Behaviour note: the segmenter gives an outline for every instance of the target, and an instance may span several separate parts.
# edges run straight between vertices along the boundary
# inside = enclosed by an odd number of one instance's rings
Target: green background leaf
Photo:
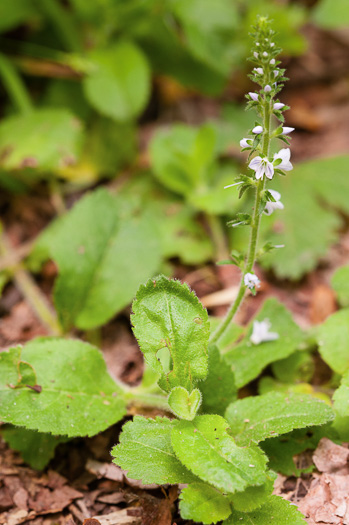
[[[194,483],[181,490],[179,507],[180,509],[180,513],[183,519],[190,519],[196,522],[201,522],[204,524],[210,524],[227,518],[231,513],[230,503],[226,496],[211,486],[203,483]]]
[[[271,525],[271,523],[275,523],[285,525],[305,525],[306,521],[295,505],[293,505],[279,496],[271,496],[267,502],[259,509],[248,513],[233,511],[231,515],[222,525]]]
[[[349,309],[344,309],[331,315],[319,328],[317,338],[319,347],[319,351],[324,361],[336,372],[341,375],[349,368]]]
[[[331,282],[332,287],[336,293],[339,304],[343,307],[349,307],[349,265],[345,265],[337,269],[332,277]]]

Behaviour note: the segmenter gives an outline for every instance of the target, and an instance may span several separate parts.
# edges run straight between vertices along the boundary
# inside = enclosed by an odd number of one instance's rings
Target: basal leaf
[[[320,355],[328,365],[336,372],[341,375],[347,370],[349,369],[349,309],[343,309],[331,315],[318,329],[318,342]]]
[[[130,120],[138,116],[147,103],[150,92],[150,70],[146,57],[136,44],[125,41],[120,41],[109,48],[93,50],[89,56],[92,63],[91,71],[85,79],[83,85],[86,96],[95,109],[104,115],[120,121]]]
[[[47,433],[42,433],[22,428],[11,426],[6,426],[0,431],[3,438],[13,450],[20,452],[22,459],[34,469],[41,470],[45,467],[54,456],[55,449],[59,444],[67,442],[69,438],[58,436],[53,436]]]
[[[254,486],[248,487],[242,492],[238,492],[235,494],[229,496],[229,499],[233,505],[234,511],[249,512],[261,507],[271,495],[273,491],[275,479],[277,478],[277,474],[271,471],[269,471],[267,475],[267,481],[263,485],[259,486]]]
[[[210,345],[208,351],[208,374],[205,380],[199,383],[199,387],[203,397],[202,410],[205,413],[210,413],[224,415],[225,410],[230,403],[236,400],[237,394],[237,389],[235,383],[235,378],[230,366],[226,362],[215,345]]]
[[[245,338],[239,343],[232,348],[226,352],[220,340],[218,345],[223,353],[227,363],[231,365],[234,373],[237,387],[239,388],[256,378],[267,365],[273,362],[287,357],[293,353],[302,340],[302,333],[300,329],[293,320],[289,311],[281,304],[277,300],[272,298],[265,301],[264,305],[256,317],[259,322],[269,318],[271,325],[271,331],[278,334],[279,338],[273,341],[263,342],[257,345],[253,344],[250,339],[253,329],[253,321],[249,326]]]
[[[331,280],[332,288],[335,290],[339,304],[343,307],[349,307],[349,265],[345,265],[337,269],[333,276]]]
[[[180,509],[180,513],[183,519],[188,519],[205,524],[217,523],[219,521],[227,518],[231,513],[230,503],[227,497],[211,486],[203,483],[192,483],[181,491],[179,507]]]
[[[134,420],[125,424],[120,435],[120,443],[112,449],[113,462],[128,472],[128,478],[140,480],[144,483],[171,484],[196,482],[197,478],[177,459],[171,444],[171,430],[178,424],[178,420],[170,420],[166,418],[157,417],[156,419],[145,418],[140,416],[135,416]]]
[[[153,280],[149,280],[146,285],[141,286],[133,303],[133,314],[131,318],[134,328],[134,332],[148,365],[161,374],[159,385],[166,391],[170,391],[174,386],[182,386],[190,392],[197,382],[207,376],[207,348],[209,333],[209,324],[207,312],[203,307],[195,295],[186,284],[160,276]]]
[[[333,419],[333,412],[331,408],[322,401],[316,399],[310,396],[293,394],[283,394],[279,392],[272,392],[258,396],[244,398],[233,403],[227,408],[225,416],[231,427],[236,440],[239,445],[243,446],[247,445],[251,442],[259,442],[271,437],[275,437],[281,434],[287,433],[295,429],[324,424]]]
[[[247,513],[243,512],[233,511],[231,515],[222,525],[269,525],[273,524],[292,525],[305,525],[306,522],[303,515],[298,510],[296,506],[278,496],[270,496],[269,500],[259,509]]]
[[[31,341],[22,349],[15,348],[7,352],[0,353],[0,420],[32,430],[51,433],[55,435],[80,436],[93,435],[107,428],[121,419],[126,412],[121,390],[109,375],[101,352],[89,344],[80,341],[55,338],[42,338]],[[38,388],[34,389],[25,386],[14,388],[18,375],[18,365],[21,360],[29,363],[35,370]]]
[[[68,214],[59,219],[43,234],[36,247],[37,252],[46,249],[59,267],[59,276],[55,284],[54,298],[61,322],[66,330],[74,326],[83,329],[95,328],[105,323],[132,300],[140,283],[155,274],[161,260],[160,248],[156,233],[156,225],[150,212],[132,212],[132,205],[127,212],[124,208],[128,203],[112,196],[104,189],[100,189],[82,198]]]
[[[262,485],[266,479],[265,469],[267,460],[258,447],[240,448],[228,433],[228,422],[219,415],[203,415],[195,418],[192,422],[186,421],[180,421],[172,430],[172,445],[178,459],[199,478],[211,484],[222,491],[232,493],[243,490],[250,485]]]
[[[9,117],[0,123],[0,147],[1,167],[6,170],[22,170],[26,168],[34,168],[40,171],[58,171],[65,166],[76,163],[80,153],[83,135],[80,121],[71,113],[65,109],[41,109],[22,115]]]

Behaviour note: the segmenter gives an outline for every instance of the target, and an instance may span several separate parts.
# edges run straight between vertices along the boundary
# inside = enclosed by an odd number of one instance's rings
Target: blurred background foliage
[[[172,271],[166,260],[176,258],[187,264],[199,264],[223,258],[229,248],[244,250],[244,231],[226,233],[225,222],[248,205],[248,197],[239,202],[235,191],[222,189],[239,173],[243,159],[239,153],[239,141],[254,122],[255,116],[244,111],[243,92],[253,88],[244,78],[249,69],[249,31],[258,14],[271,16],[278,34],[278,43],[284,50],[284,59],[305,53],[308,45],[302,29],[307,23],[331,30],[349,26],[349,4],[347,0],[290,1],[272,0],[14,0],[0,2],[0,89],[1,111],[0,134],[0,184],[9,195],[33,194],[43,184],[58,203],[58,213],[67,213],[63,204],[69,195],[106,183],[130,210],[149,210],[158,226],[157,233],[162,254],[158,269]],[[335,240],[342,220],[337,211],[349,214],[348,199],[342,198],[349,189],[346,173],[348,157],[336,158],[337,190],[333,189],[332,164],[310,163],[275,185],[285,197],[286,210],[278,218],[283,227],[275,229],[275,216],[266,218],[263,235],[267,238],[272,230],[274,240],[287,246],[284,250],[269,254],[264,264],[280,277],[297,279],[316,266],[318,259]],[[220,114],[191,125],[171,117],[171,103],[185,96],[215,101]],[[38,268],[50,251],[37,249],[31,260],[32,268]],[[149,227],[144,243],[150,242],[152,231]],[[318,195],[329,207],[319,206]],[[319,173],[324,175],[318,187]]]

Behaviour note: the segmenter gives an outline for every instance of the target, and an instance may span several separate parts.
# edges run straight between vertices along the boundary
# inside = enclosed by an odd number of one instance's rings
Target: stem
[[[157,408],[162,410],[169,411],[169,405],[168,407],[167,397],[159,395],[146,393],[139,393],[135,388],[135,391],[130,390],[125,394],[125,398],[129,407],[132,406],[141,406],[153,408]]]
[[[260,207],[262,191],[264,190],[266,177],[259,180],[256,190],[256,194],[253,217],[251,225],[251,230],[248,254],[242,276],[238,293],[236,298],[227,313],[225,318],[212,335],[210,339],[210,344],[217,342],[229,326],[240,306],[245,296],[246,291],[246,287],[244,283],[244,276],[252,271],[255,262],[261,216],[259,211]],[[262,148],[262,152],[265,156],[269,156],[270,136],[270,130],[271,118],[270,103],[265,99],[264,108],[264,131]]]
[[[16,69],[8,58],[0,52],[0,75],[2,78],[5,87],[9,95],[13,102],[17,107],[22,114],[26,114],[32,111],[33,109],[32,103],[25,85],[22,80]]]
[[[50,304],[47,299],[36,284],[34,280],[21,263],[17,263],[10,269],[14,281],[17,287],[28,302],[41,322],[45,327],[50,335],[59,336],[63,333],[56,316]],[[0,253],[8,257],[11,256],[11,248],[8,240],[4,234],[0,240]]]
[[[211,233],[214,245],[215,245],[216,252],[219,260],[225,259],[228,255],[228,251],[227,247],[226,238],[223,230],[222,225],[220,218],[215,215],[207,213],[206,217]]]

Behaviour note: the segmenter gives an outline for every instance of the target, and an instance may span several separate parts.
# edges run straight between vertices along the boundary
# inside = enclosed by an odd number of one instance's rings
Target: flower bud
[[[276,62],[274,58],[270,60],[269,64],[271,65],[275,65]]]
[[[271,92],[272,89],[270,85],[266,85],[264,88],[264,91],[267,93]]]
[[[255,73],[260,75],[264,75],[262,74],[264,73],[262,68],[254,68]]]
[[[282,109],[285,105],[285,104],[278,102],[276,103],[274,103],[273,108],[274,110],[278,110]]]
[[[258,101],[258,94],[253,92],[250,92],[248,93],[252,100],[254,101]]]
[[[285,135],[286,135],[294,131],[295,128],[291,127],[282,127],[282,133],[280,134]]]
[[[262,133],[263,131],[263,127],[259,125],[255,127],[254,127],[252,131],[253,133],[258,134]],[[289,127],[288,129],[290,129]]]
[[[244,138],[240,140],[240,144],[241,148],[250,148],[252,144],[252,139]]]

